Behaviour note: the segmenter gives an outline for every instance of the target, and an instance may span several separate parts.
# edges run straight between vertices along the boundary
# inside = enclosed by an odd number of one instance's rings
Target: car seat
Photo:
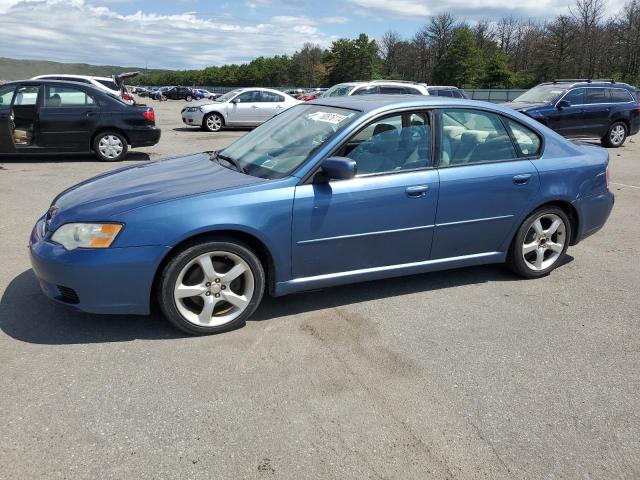
[[[61,98],[59,94],[53,94],[47,101],[47,107],[55,108],[61,106]]]
[[[379,172],[386,170],[382,167],[392,158],[398,147],[398,132],[395,126],[381,123],[375,126],[372,136],[367,140],[355,148],[349,153],[349,157],[356,161],[357,165],[357,171],[362,174]]]

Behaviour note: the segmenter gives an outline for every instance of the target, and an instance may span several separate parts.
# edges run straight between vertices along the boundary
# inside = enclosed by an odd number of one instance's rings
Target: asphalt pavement
[[[615,208],[605,229],[570,250],[567,261],[551,275],[540,280],[521,281],[500,266],[477,267],[346,286],[266,300],[246,327],[223,335],[191,338],[171,328],[161,317],[99,316],[74,312],[43,297],[29,266],[27,243],[32,226],[58,192],[82,179],[129,163],[219,148],[246,133],[245,129],[210,133],[182,126],[178,113],[184,102],[152,102],[164,133],[158,146],[137,150],[122,164],[98,163],[91,155],[0,160],[0,479],[247,479],[260,478],[307,479],[640,479],[640,136],[610,152]]]

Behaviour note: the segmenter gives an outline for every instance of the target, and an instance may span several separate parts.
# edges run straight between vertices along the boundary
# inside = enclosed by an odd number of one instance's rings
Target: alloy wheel
[[[563,253],[565,244],[567,240],[566,230],[566,226],[564,222],[558,215],[551,213],[547,213],[541,215],[534,220],[524,237],[522,248],[522,256],[527,267],[534,271],[540,271],[548,269],[556,263]]]
[[[99,140],[98,147],[101,155],[105,158],[109,159],[113,159],[117,158],[123,153],[124,147],[122,140],[118,136],[109,134],[104,136]]]
[[[231,322],[243,313],[251,302],[255,289],[255,279],[249,264],[237,254],[224,251],[215,251],[200,255],[189,262],[180,272],[176,280],[174,291],[174,300],[180,314],[189,322],[195,325],[206,327],[220,326]]]
[[[207,117],[206,122],[207,128],[212,131],[217,131],[218,129],[219,131],[222,126],[222,122],[221,118],[217,115],[211,115]]]
[[[616,124],[611,130],[609,134],[610,141],[614,145],[620,145],[624,141],[626,134],[625,127],[620,124]]]

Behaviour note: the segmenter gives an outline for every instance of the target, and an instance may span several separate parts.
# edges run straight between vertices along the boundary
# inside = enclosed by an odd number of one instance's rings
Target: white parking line
[[[640,186],[636,186],[619,183],[611,182],[612,185],[616,185],[630,188],[639,189],[640,189]]]

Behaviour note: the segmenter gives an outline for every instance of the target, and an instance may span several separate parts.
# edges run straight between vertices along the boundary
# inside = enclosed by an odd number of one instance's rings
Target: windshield
[[[226,93],[222,95],[214,100],[216,102],[226,102],[242,91],[244,91],[241,89],[237,89]]]
[[[346,109],[319,105],[302,104],[291,108],[271,119],[246,135],[221,152],[225,156],[236,160],[247,174],[270,179],[281,178],[288,175],[301,165],[307,158],[337,132],[343,129],[359,116],[360,112]]]
[[[540,85],[529,90],[513,100],[513,102],[532,103],[548,103],[553,101],[559,97],[566,89],[557,85]]]
[[[329,89],[320,96],[325,97],[331,97],[346,96],[356,87],[345,85],[335,85]]]

